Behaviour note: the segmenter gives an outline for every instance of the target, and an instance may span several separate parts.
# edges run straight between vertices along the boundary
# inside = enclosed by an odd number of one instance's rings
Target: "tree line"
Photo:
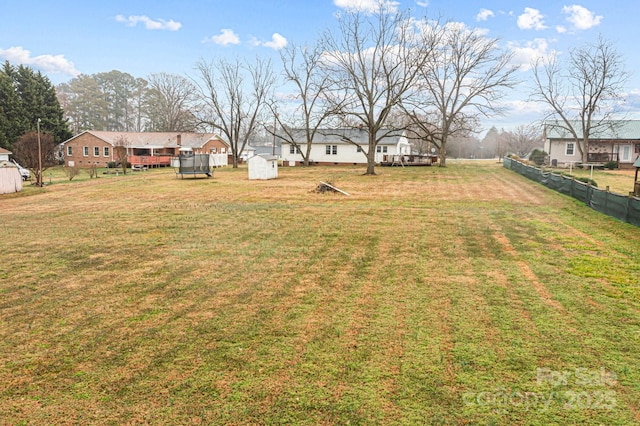
[[[85,130],[150,132],[181,131],[195,131],[198,127],[198,121],[193,111],[197,102],[197,87],[188,79],[178,75],[163,73],[152,74],[145,79],[135,77],[125,72],[114,70],[90,75],[81,75],[57,86],[58,98],[64,110],[70,126],[75,134]]]
[[[0,147],[11,150],[20,137],[30,132],[36,132],[39,126],[41,133],[50,134],[55,142],[59,143],[72,136],[64,116],[64,112],[57,99],[55,88],[47,77],[26,66],[21,65],[15,66],[6,61],[0,71]]]

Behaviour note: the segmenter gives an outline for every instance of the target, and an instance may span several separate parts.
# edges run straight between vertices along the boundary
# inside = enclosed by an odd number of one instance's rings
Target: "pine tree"
[[[0,74],[0,108],[4,116],[0,121],[0,143],[9,150],[21,136],[30,131],[36,131],[40,119],[40,131],[52,135],[56,144],[60,143],[72,136],[65,119],[53,85],[47,77],[23,65],[13,66],[7,60]]]

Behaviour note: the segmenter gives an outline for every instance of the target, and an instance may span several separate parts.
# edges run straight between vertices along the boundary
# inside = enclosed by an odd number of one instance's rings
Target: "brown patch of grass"
[[[21,197],[0,198],[0,222],[9,238],[0,242],[4,262],[0,269],[0,382],[0,417],[11,423],[70,423],[227,424],[289,423],[294,424],[399,423],[472,423],[523,424],[633,422],[639,393],[634,385],[640,376],[633,356],[640,349],[636,334],[640,318],[637,259],[640,242],[638,230],[605,217],[494,164],[465,162],[441,168],[380,168],[378,177],[363,176],[364,169],[353,167],[280,168],[278,180],[249,182],[245,170],[217,169],[214,179],[177,179],[169,169],[55,184]],[[530,407],[465,404],[465,393],[493,392],[497,387],[532,392],[549,391],[536,385],[536,368],[547,367],[557,371],[603,367],[618,374],[620,385],[613,388],[618,404],[615,410],[565,410],[559,401],[545,411]],[[329,180],[352,196],[311,193],[320,181]],[[593,391],[573,383],[556,391]]]

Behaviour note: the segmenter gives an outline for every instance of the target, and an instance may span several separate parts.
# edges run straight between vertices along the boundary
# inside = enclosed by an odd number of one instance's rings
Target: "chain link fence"
[[[581,182],[569,177],[548,172],[544,172],[540,169],[509,158],[505,158],[503,164],[504,167],[522,175],[547,187],[556,191],[580,200],[593,209],[604,214],[608,215],[617,219],[640,227],[640,198],[622,195],[599,189],[586,183]]]

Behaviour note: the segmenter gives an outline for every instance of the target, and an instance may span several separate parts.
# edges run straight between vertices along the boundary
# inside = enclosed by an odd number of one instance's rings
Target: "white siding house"
[[[596,164],[602,164],[612,161],[617,162],[620,168],[631,168],[633,163],[640,154],[640,120],[621,120],[619,121],[609,121],[591,131],[587,146],[587,163]],[[572,163],[583,163],[578,147],[578,142],[560,122],[546,122],[544,130],[545,140],[544,150],[549,154],[549,160],[552,165],[566,166]],[[572,124],[573,128],[580,129],[578,122]],[[582,138],[582,134],[577,134],[578,138]]]
[[[367,163],[366,152],[368,148],[368,135],[366,131],[354,129],[344,129],[334,130],[326,129],[317,133],[312,143],[309,160],[311,164],[328,165],[350,164],[354,165]],[[388,156],[410,153],[410,147],[407,138],[401,135],[385,136],[376,148],[375,158],[376,164],[381,162]],[[281,156],[284,165],[299,165],[303,163],[303,157],[297,147],[289,141],[282,141]],[[301,150],[305,153],[307,146],[303,130],[292,131]]]
[[[248,172],[250,180],[261,180],[274,179],[278,177],[278,157],[268,154],[258,154],[248,159]]]

